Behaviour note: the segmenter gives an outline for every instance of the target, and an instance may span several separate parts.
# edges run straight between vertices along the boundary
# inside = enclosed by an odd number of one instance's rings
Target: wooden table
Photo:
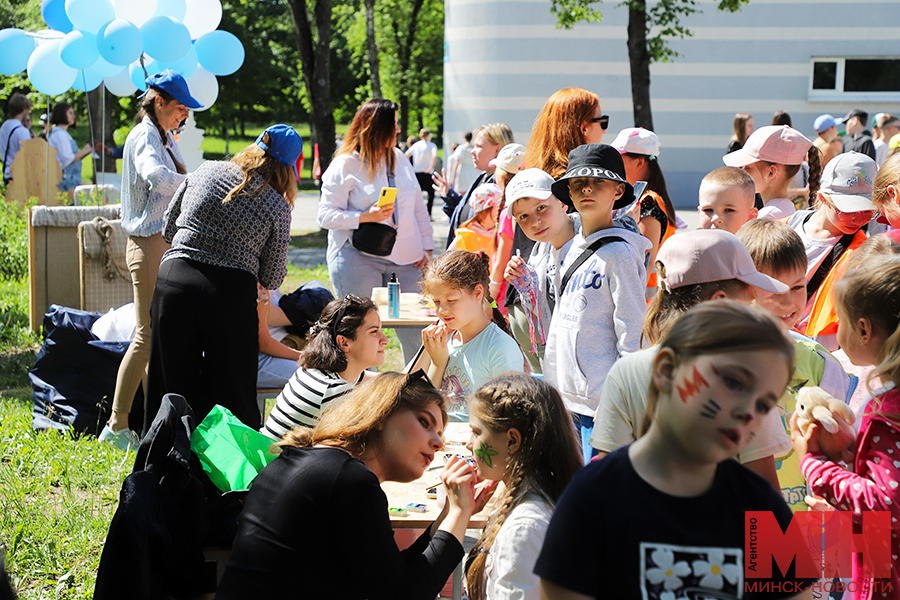
[[[388,316],[388,308],[387,304],[380,304],[376,303],[383,326],[391,328],[402,327],[416,327],[420,329],[437,321],[437,317],[434,314],[433,309],[428,309],[426,305],[420,301],[420,295],[415,292],[402,292],[400,296],[400,314],[399,318],[392,318]]]
[[[390,519],[394,529],[427,529],[440,514],[436,499],[427,499],[426,489],[441,484],[438,474],[443,466],[445,454],[459,454],[465,456],[471,455],[464,445],[464,440],[468,438],[469,424],[457,423],[450,423],[445,434],[446,444],[444,450],[436,454],[434,461],[421,478],[411,483],[383,482],[382,488],[387,496],[390,508],[405,508],[410,503],[419,503],[427,505],[427,513],[408,512],[407,517],[391,516]],[[467,529],[482,529],[486,526],[489,514],[495,508],[494,499],[480,512],[471,517]],[[453,584],[453,600],[460,600],[462,592],[462,563],[456,567],[452,576]]]

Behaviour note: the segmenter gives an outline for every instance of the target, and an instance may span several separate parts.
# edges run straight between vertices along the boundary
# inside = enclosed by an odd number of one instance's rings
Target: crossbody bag
[[[391,254],[397,237],[397,228],[383,223],[368,222],[360,223],[357,229],[353,231],[351,239],[352,245],[358,250],[365,253],[383,257]],[[389,187],[395,187],[394,173],[387,173]],[[397,226],[396,207],[392,216],[393,224]]]

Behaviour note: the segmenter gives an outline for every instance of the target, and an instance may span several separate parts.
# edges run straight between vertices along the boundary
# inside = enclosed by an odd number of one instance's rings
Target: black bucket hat
[[[619,151],[611,146],[603,144],[587,144],[576,147],[568,154],[568,167],[566,173],[553,183],[551,188],[554,195],[566,205],[572,207],[573,203],[570,197],[567,180],[575,178],[590,178],[605,179],[625,184],[625,193],[613,204],[613,209],[620,209],[630,204],[634,198],[633,186],[626,180],[624,163]]]

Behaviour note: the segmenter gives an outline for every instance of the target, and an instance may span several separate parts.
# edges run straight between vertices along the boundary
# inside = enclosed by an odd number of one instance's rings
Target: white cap
[[[489,162],[489,166],[494,167],[498,167],[507,173],[514,174],[518,172],[526,151],[525,146],[516,143],[512,143],[503,147],[495,158]]]
[[[540,169],[534,168],[529,168],[520,171],[513,177],[507,185],[505,190],[506,198],[506,207],[511,207],[516,200],[527,197],[545,200],[552,196],[551,187],[555,180],[548,174]]]
[[[659,139],[655,133],[644,128],[639,127],[637,128],[628,128],[620,131],[610,146],[617,149],[621,154],[637,154],[658,157],[660,153],[661,147]]]
[[[877,165],[869,156],[856,152],[847,152],[838,155],[827,163],[822,174],[820,192],[828,194],[837,209],[842,212],[847,213],[877,210],[872,200],[874,179],[877,171]]]

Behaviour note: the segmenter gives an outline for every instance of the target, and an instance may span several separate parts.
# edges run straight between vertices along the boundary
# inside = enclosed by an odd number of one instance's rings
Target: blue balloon
[[[97,88],[103,80],[103,76],[93,68],[86,69],[77,70],[75,81],[72,86],[75,90],[83,92],[91,91]]]
[[[238,38],[229,32],[220,30],[216,30],[206,34],[199,38],[194,45],[200,65],[206,70],[215,75],[220,76],[229,75],[237,71],[243,63],[245,56],[245,52],[242,44]]]
[[[10,28],[0,31],[0,75],[12,75],[25,70],[30,56],[35,48],[34,40],[21,29]]]
[[[50,28],[65,33],[71,32],[74,28],[66,13],[65,0],[42,0],[41,11],[44,20]]]
[[[186,0],[158,0],[157,9],[154,16],[169,16],[182,22],[186,13]]]
[[[103,24],[108,23],[116,18],[115,10],[109,0],[65,0],[65,12],[75,28],[95,34],[99,31]]]
[[[100,27],[97,37],[97,45],[100,56],[112,65],[125,66],[138,59],[143,51],[143,39],[138,28],[128,21],[123,19],[116,19]]]
[[[45,42],[36,48],[28,60],[27,70],[32,86],[43,94],[53,96],[61,94],[69,89],[74,82],[77,72],[62,61],[59,55],[60,40],[51,40]]]
[[[101,55],[91,68],[103,77],[111,77],[122,72],[124,67],[121,65],[115,65],[108,62]]]
[[[65,35],[60,44],[60,56],[64,63],[73,68],[78,69],[84,69],[94,64],[99,56],[96,41],[96,35],[78,30],[75,30]]]
[[[158,61],[163,68],[170,68],[186,78],[193,74],[198,65],[198,60],[197,53],[192,44],[191,46],[185,55],[177,61],[171,62]]]
[[[146,86],[145,79],[150,76],[154,75],[161,72],[164,69],[158,61],[145,62],[143,67],[139,64],[134,63],[129,66],[129,73],[132,81],[136,87],[142,91],[146,90]]]
[[[156,60],[173,62],[180,59],[189,51],[191,44],[191,37],[183,23],[169,16],[158,16],[149,20],[140,28],[144,41],[144,51]]]

